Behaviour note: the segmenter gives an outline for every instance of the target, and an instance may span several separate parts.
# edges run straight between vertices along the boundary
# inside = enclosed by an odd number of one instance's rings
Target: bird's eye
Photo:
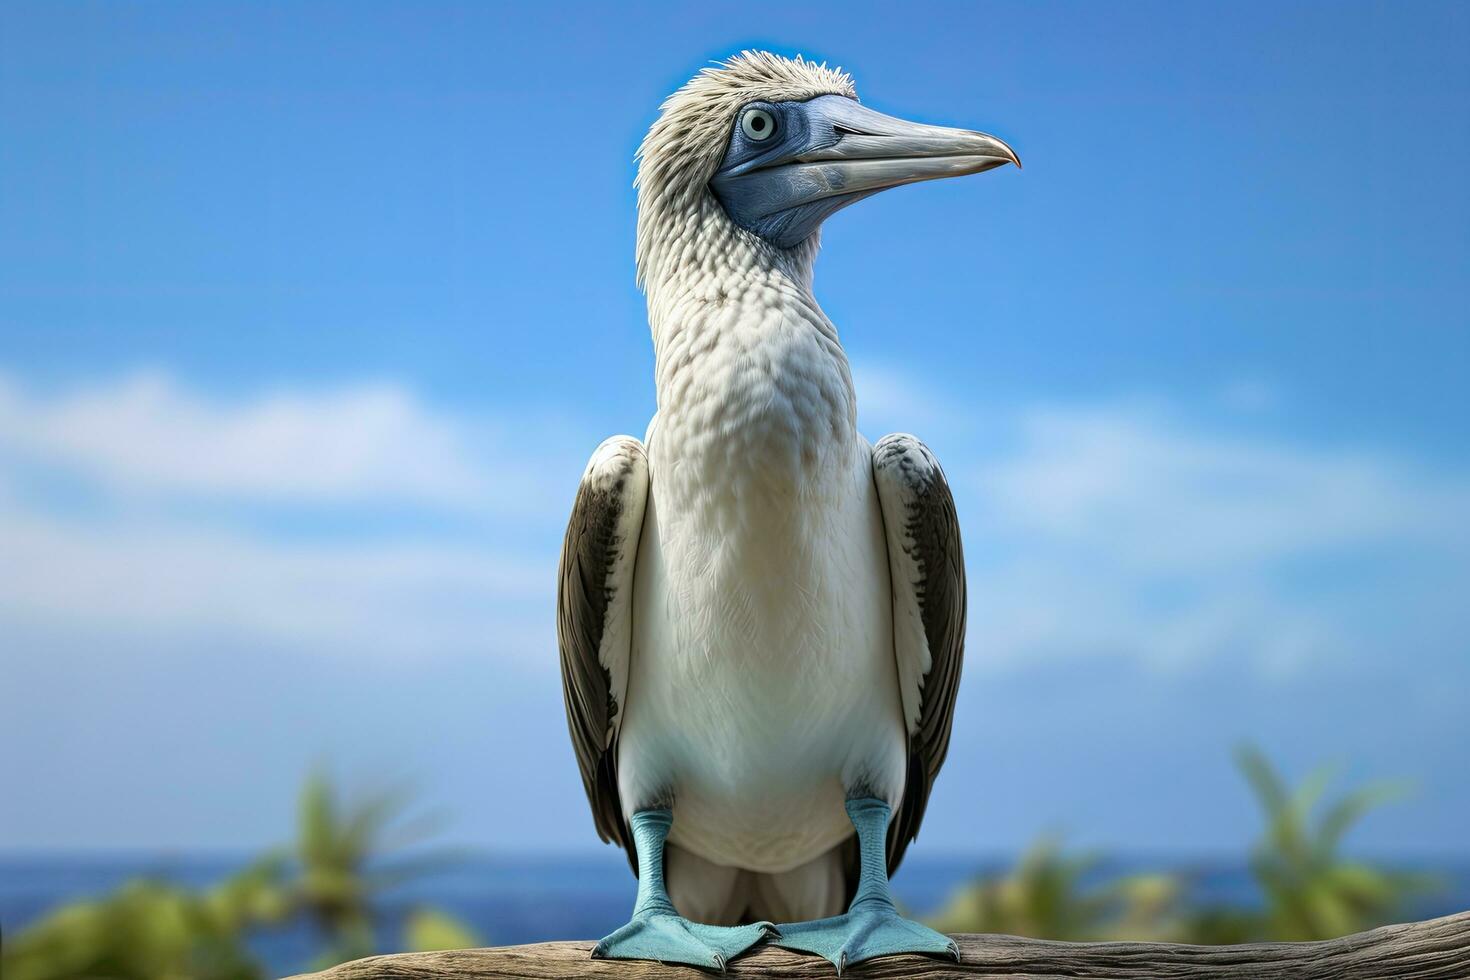
[[[742,131],[747,138],[755,142],[765,141],[773,135],[776,129],[776,121],[770,112],[757,108],[752,108],[745,111],[741,117],[740,123]]]

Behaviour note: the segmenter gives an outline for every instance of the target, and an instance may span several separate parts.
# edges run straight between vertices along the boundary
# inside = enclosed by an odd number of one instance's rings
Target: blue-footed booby
[[[585,470],[566,534],[559,572],[558,633],[569,727],[597,830],[626,850],[640,881],[632,920],[596,945],[594,957],[655,959],[715,968],[762,940],[824,955],[838,967],[901,951],[956,956],[950,939],[898,915],[887,882],[916,833],[947,748],[965,638],[965,572],[953,500],[939,463],[919,439],[899,433],[870,444],[857,430],[854,385],[838,333],[812,294],[820,224],[840,208],[896,185],[981,172],[1019,160],[1005,142],[983,133],[915,124],[860,105],[848,75],[804,60],[748,51],[698,75],[669,98],[638,151],[636,270],[646,298],[656,356],[657,409],[644,440],[618,435],[600,445]]]

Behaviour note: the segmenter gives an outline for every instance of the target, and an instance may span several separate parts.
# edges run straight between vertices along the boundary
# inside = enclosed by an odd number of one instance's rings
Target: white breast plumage
[[[870,449],[851,425],[851,387],[840,348],[825,345],[822,331],[789,308],[749,332],[694,351],[685,365],[660,361],[660,375],[670,381],[649,446],[652,494],[639,545],[629,703],[619,738],[619,770],[626,800],[658,793],[661,779],[678,782],[672,840],[711,861],[765,871],[783,870],[823,852],[852,832],[842,808],[841,776],[851,764],[884,766],[882,784],[903,789],[904,737],[892,639],[891,598],[881,514],[871,479]],[[686,369],[699,383],[681,383]]]

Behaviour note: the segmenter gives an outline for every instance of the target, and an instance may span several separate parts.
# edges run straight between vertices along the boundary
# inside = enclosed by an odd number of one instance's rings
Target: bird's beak
[[[916,182],[974,174],[1021,161],[1004,141],[980,132],[920,124],[879,113],[847,97],[822,96],[804,104],[805,138],[775,159],[761,159],[718,173],[711,185],[736,220],[787,248],[806,237],[833,212],[884,189]]]
[[[873,192],[908,183],[979,173],[1010,163],[1020,167],[1020,159],[1004,141],[984,133],[915,123],[880,113],[843,98],[824,108],[822,115],[832,124],[837,141],[799,154],[790,166],[808,182],[815,196],[837,193]]]

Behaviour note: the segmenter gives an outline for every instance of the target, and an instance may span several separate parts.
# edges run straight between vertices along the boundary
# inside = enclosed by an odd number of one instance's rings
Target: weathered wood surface
[[[956,963],[913,956],[887,957],[850,967],[843,977],[872,978],[1051,980],[1082,977],[1091,980],[1183,980],[1194,977],[1228,980],[1470,980],[1470,911],[1429,921],[1389,926],[1335,940],[1306,943],[1270,943],[1215,947],[1149,943],[1066,943],[987,935],[956,935],[962,958]],[[294,980],[499,980],[557,980],[574,977],[600,977],[627,980],[706,980],[715,975],[692,968],[645,962],[591,960],[592,942],[557,942],[543,944],[446,952],[389,955],[358,960]],[[731,963],[726,977],[830,980],[836,973],[826,960],[765,946]]]

